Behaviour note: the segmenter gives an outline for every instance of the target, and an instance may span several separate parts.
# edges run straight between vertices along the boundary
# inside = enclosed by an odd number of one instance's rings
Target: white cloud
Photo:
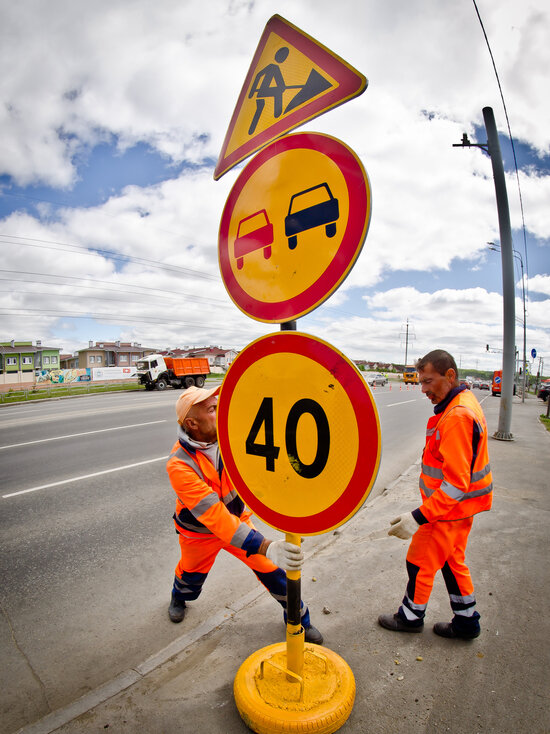
[[[531,292],[538,293],[550,296],[550,275],[537,275],[527,280],[528,290]],[[547,313],[547,318],[550,318],[550,313]]]

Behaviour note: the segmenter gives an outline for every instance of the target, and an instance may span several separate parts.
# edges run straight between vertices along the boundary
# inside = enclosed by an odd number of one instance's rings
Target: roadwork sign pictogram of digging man
[[[286,85],[280,66],[288,58],[289,48],[283,46],[276,51],[274,58],[277,63],[271,63],[267,65],[257,73],[247,98],[256,97],[256,109],[248,131],[249,136],[254,134],[265,106],[266,99],[273,98],[273,115],[276,119],[330,88],[333,85],[313,68],[304,84],[296,85]],[[291,99],[283,110],[283,94],[290,89],[297,89],[298,91]]]

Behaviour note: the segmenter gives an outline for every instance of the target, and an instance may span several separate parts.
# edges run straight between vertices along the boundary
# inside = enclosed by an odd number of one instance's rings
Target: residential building
[[[60,368],[60,361],[59,348],[43,346],[39,339],[33,346],[32,341],[13,341],[0,343],[0,385],[16,386],[21,387],[35,382],[35,370],[56,370]]]
[[[89,341],[88,347],[77,351],[72,357],[64,361],[64,367],[70,368],[125,367],[131,367],[141,358],[146,355],[157,352],[155,348],[147,348],[138,343],[126,343],[118,341],[114,342],[97,342]]]

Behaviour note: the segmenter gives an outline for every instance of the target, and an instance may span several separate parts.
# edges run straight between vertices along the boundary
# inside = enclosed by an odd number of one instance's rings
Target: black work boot
[[[477,638],[480,634],[480,629],[473,628],[472,630],[464,629],[460,630],[454,627],[452,623],[436,622],[432,630],[438,635],[442,637],[455,639],[470,640]]]
[[[172,597],[168,612],[170,620],[174,623],[180,623],[184,619],[186,607],[186,604],[184,600],[180,600],[172,593]]]
[[[378,621],[381,626],[387,629],[394,631],[418,633],[422,632],[425,624],[422,622],[418,624],[406,622],[398,612],[394,614],[383,614],[378,617]]]
[[[312,625],[308,626],[310,627],[304,629],[305,634],[304,637],[304,641],[310,643],[320,645],[323,643],[323,636],[317,628]]]

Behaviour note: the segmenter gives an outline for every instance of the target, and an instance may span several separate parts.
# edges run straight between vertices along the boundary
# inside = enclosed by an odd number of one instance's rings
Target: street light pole
[[[526,366],[527,362],[526,351],[526,309],[525,286],[524,269],[523,260],[520,252],[519,252],[513,248],[513,256],[519,261],[521,269],[522,294],[523,312],[523,368],[522,391],[522,403],[525,403],[526,378]],[[500,250],[499,246],[492,242],[488,242],[489,249],[499,252]]]
[[[471,144],[465,132],[461,143],[453,147],[480,147],[489,153],[492,165],[498,213],[500,235],[503,285],[503,353],[501,399],[498,428],[493,437],[500,440],[513,440],[511,425],[515,353],[515,305],[513,263],[513,248],[508,200],[502,158],[496,125],[492,108],[486,107],[482,109],[487,135],[487,144]]]

